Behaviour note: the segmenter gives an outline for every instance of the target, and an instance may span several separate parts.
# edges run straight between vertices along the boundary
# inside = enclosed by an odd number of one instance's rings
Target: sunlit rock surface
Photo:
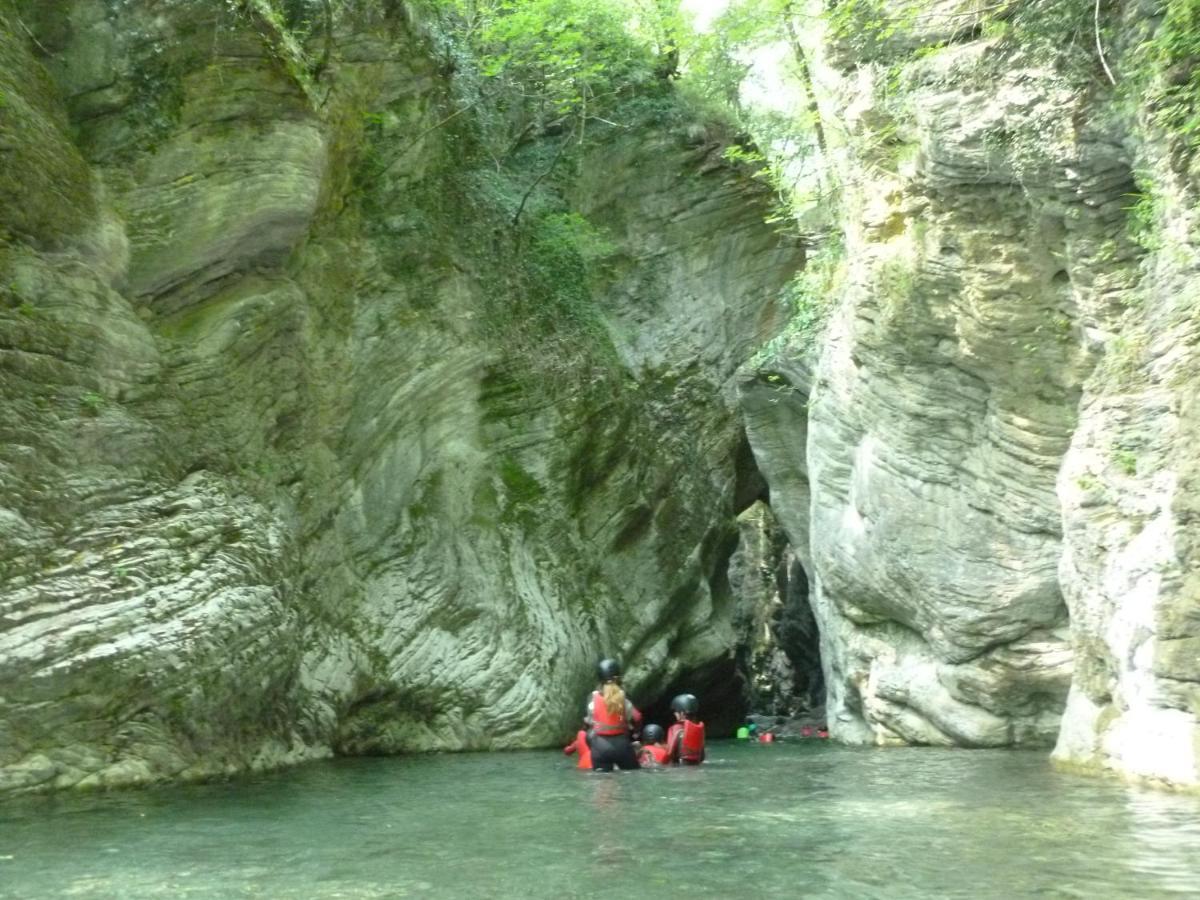
[[[763,224],[768,200],[761,185],[721,159],[721,139],[691,126],[617,138],[562,186],[571,206],[543,191],[529,201],[524,232],[512,230],[513,207],[539,168],[498,176],[492,161],[473,159],[470,115],[444,122],[457,101],[425,38],[395,9],[340,20],[336,71],[317,84],[291,71],[286,43],[270,22],[214,4],[80,2],[4,8],[0,68],[5,156],[0,336],[0,789],[118,784],[246,770],[325,754],[544,745],[574,726],[595,658],[613,652],[630,661],[633,694],[652,697],[680,673],[726,661],[736,640],[726,567],[736,542],[747,456],[731,378],[737,366],[780,327],[779,292],[803,259],[798,245]],[[573,287],[571,309],[537,307],[545,283],[520,265],[530,258]],[[594,266],[553,243],[583,215],[596,238]]]
[[[741,388],[751,442],[780,520],[809,565],[829,687],[832,732],[844,740],[968,745],[1056,745],[1057,760],[1180,784],[1197,784],[1200,600],[1195,539],[1198,309],[1194,245],[1195,171],[1178,139],[1154,124],[1149,110],[1117,105],[1110,85],[1085,89],[1046,61],[1047,53],[946,24],[948,15],[975,16],[965,5],[929,4],[926,14],[898,30],[912,46],[879,43],[852,29],[836,39],[806,28],[806,54],[828,141],[822,152],[841,180],[845,255],[832,321],[814,351],[795,339],[748,369]],[[1138,197],[1134,170],[1160,185],[1153,244],[1137,234],[1129,209]],[[1122,35],[1146,34],[1158,22],[1137,7],[1120,24]],[[1120,73],[1128,48],[1119,42],[1108,50]]]

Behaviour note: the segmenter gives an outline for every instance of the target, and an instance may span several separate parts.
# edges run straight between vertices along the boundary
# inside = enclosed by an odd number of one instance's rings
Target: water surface
[[[716,744],[702,768],[603,775],[574,771],[571,760],[554,753],[477,754],[335,761],[237,782],[129,792],[21,799],[0,804],[0,898],[183,898],[584,897],[661,898],[687,896],[898,898],[1080,897],[1089,898],[1200,896],[1200,798],[1168,794],[1054,772],[1043,753],[920,749],[862,750],[814,742],[771,746]]]

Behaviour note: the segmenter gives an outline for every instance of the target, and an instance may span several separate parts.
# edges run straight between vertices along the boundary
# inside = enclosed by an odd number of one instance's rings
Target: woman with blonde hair
[[[622,769],[640,768],[632,741],[632,731],[640,726],[642,715],[626,697],[621,684],[621,664],[613,659],[603,659],[596,665],[600,689],[591,692],[584,717],[588,728],[588,741],[591,748],[593,769],[599,771],[612,771],[614,765]]]

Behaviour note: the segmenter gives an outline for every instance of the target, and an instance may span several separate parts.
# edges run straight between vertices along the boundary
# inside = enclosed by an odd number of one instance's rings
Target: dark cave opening
[[[713,737],[731,736],[748,715],[823,718],[825,687],[820,654],[820,634],[810,602],[810,581],[803,562],[771,509],[769,487],[758,468],[747,440],[737,452],[734,508],[736,526],[714,555],[709,581],[715,605],[730,604],[735,637],[728,653],[706,665],[680,673],[653,698],[640,697],[647,722],[671,723],[670,700],[679,693],[694,693],[701,701],[701,715]]]
[[[736,655],[729,654],[704,667],[682,673],[670,682],[660,694],[641,708],[645,721],[667,726],[675,721],[670,708],[671,700],[678,694],[691,693],[697,696],[701,705],[699,718],[704,721],[709,735],[713,737],[731,736],[747,713],[747,694],[749,686],[743,673],[738,669]]]
[[[820,654],[820,634],[810,602],[810,583],[803,565],[786,541],[781,547],[776,546],[774,571],[762,575],[774,581],[768,610],[759,610],[752,628],[762,630],[762,634],[752,634],[747,642],[739,646],[741,666],[748,671],[751,685],[751,712],[779,716],[815,715],[824,705],[825,685]]]

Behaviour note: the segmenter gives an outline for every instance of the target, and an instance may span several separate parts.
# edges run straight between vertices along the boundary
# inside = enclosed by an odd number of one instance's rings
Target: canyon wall
[[[115,785],[240,771],[329,754],[545,746],[576,726],[596,658],[613,653],[629,660],[634,697],[653,697],[677,676],[732,658],[735,607],[725,572],[737,540],[736,514],[759,494],[731,381],[736,368],[783,323],[776,297],[803,259],[799,244],[764,225],[769,193],[745,171],[722,160],[721,130],[682,117],[663,85],[664,126],[612,128],[543,179],[556,137],[526,139],[503,164],[485,154],[483,110],[434,29],[403,3],[349,3],[305,51],[268,4],[79,0],[68,4],[4,3],[0,67],[0,269],[0,790]]]
[[[533,128],[498,150],[495,99],[451,38],[412,3],[349,2],[302,42],[272,4],[134,0],[0,1],[0,790],[116,785],[235,772],[330,754],[544,746],[575,727],[597,656],[622,655],[639,702],[700,682],[711,711],[737,708],[749,656],[803,693],[824,686],[833,736],[849,743],[1051,747],[1060,764],[1188,787],[1200,783],[1200,407],[1197,179],[1189,58],[1176,3],[1007,7],[961,2],[790,4],[788,89],[808,122],[796,125],[804,242],[774,229],[771,191],[723,153],[730,131],[683,108],[668,78],[586,141]],[[788,605],[802,644],[789,665],[760,641],[772,606]]]
[[[833,185],[824,290],[833,307],[822,332],[796,330],[745,371],[741,390],[751,439],[778,515],[812,577],[835,737],[852,742],[1054,747],[1063,764],[1183,785],[1200,783],[1200,585],[1195,533],[1199,307],[1196,284],[1196,157],[1187,135],[1164,120],[1163,79],[1188,77],[1148,59],[1171,26],[1155,3],[1104,11],[1101,39],[1115,87],[1096,52],[1091,3],[1025,10],[963,3],[861,4],[810,9],[795,30],[803,64],[790,74],[795,93],[820,108],[821,139],[810,144]]]

